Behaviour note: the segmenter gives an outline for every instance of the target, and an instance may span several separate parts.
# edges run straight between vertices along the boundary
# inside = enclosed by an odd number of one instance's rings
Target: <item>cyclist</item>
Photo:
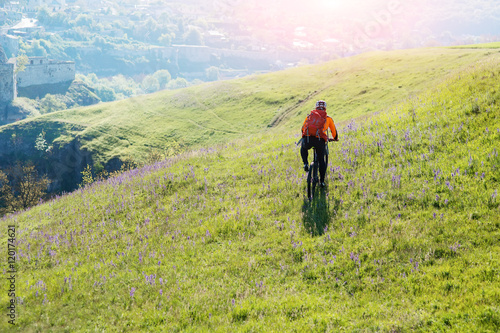
[[[309,170],[308,157],[308,150],[314,147],[318,156],[320,177],[320,186],[325,187],[326,166],[325,159],[325,155],[326,143],[329,141],[338,141],[338,134],[332,118],[327,115],[326,110],[326,102],[322,100],[316,101],[316,109],[312,111],[306,118],[302,127],[302,136],[301,155],[304,165],[304,169],[307,173]],[[328,129],[330,129],[332,134],[332,139],[329,140],[328,135]]]

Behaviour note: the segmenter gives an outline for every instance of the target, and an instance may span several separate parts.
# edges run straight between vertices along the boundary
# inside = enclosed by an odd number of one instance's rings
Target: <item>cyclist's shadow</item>
[[[302,210],[303,212],[303,222],[305,229],[314,236],[318,236],[323,235],[326,231],[332,219],[332,215],[326,189],[325,191],[322,188],[312,201],[306,198],[304,202]],[[337,200],[334,200],[334,205],[337,206],[338,205]],[[334,207],[335,210],[339,207]]]

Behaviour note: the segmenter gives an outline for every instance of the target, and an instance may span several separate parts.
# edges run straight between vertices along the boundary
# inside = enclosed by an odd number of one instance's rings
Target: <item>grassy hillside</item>
[[[456,46],[450,48],[467,49],[499,49],[500,47],[500,42],[495,42],[491,43],[477,44],[470,45]]]
[[[212,83],[175,91],[165,91],[122,101],[58,112],[0,128],[0,139],[8,142],[14,133],[25,141],[27,146],[34,147],[35,138],[44,130],[49,143],[64,144],[77,138],[82,148],[92,153],[95,161],[105,163],[116,156],[122,160],[129,156],[140,160],[152,149],[158,149],[172,155],[190,149],[250,136],[281,124],[288,128],[299,124],[318,98],[329,102],[329,111],[334,114],[336,121],[342,121],[384,109],[403,99],[416,94],[439,82],[453,71],[482,59],[495,56],[490,50],[461,50],[441,48],[372,53],[334,61],[320,65],[302,67],[271,74],[255,76],[237,80]]]
[[[305,173],[301,170],[296,131],[280,134],[259,134],[208,149],[200,149],[90,186],[1,221],[3,231],[11,224],[17,224],[18,256],[18,326],[11,331],[122,331],[129,332],[278,331],[420,331],[497,332],[500,328],[500,214],[498,192],[499,185],[500,99],[500,64],[496,59],[477,63],[445,79],[435,87],[362,122],[352,120],[339,129],[341,142],[329,145],[331,154],[326,190],[311,204],[304,198]],[[260,87],[273,76],[266,76],[236,83]],[[267,96],[260,103],[282,98],[265,90],[259,96]],[[148,114],[150,96],[138,100]],[[5,292],[1,294],[1,305],[5,310],[8,299]],[[9,328],[5,318],[0,322],[2,332]],[[88,124],[100,123],[96,108],[96,118]],[[234,111],[217,115],[230,118]],[[413,84],[409,75],[404,87]],[[379,81],[383,88],[389,81]]]

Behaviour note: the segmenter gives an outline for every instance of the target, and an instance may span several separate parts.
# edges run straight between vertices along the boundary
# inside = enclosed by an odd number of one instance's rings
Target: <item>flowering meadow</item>
[[[271,132],[183,154],[91,185],[2,220],[2,230],[15,223],[18,243],[17,326],[9,325],[4,317],[0,323],[0,331],[37,332],[115,332],[160,332],[253,331],[257,332],[310,331],[373,331],[394,332],[417,331],[496,332],[500,330],[500,169],[500,61],[488,60],[464,69],[423,93],[375,115],[339,124],[340,142],[331,143],[326,187],[312,203],[305,198],[305,177],[297,145],[299,131]],[[5,309],[8,302],[6,292],[1,292],[1,309]]]

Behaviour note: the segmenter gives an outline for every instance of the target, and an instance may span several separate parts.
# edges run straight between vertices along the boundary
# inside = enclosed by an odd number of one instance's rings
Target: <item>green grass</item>
[[[171,156],[183,151],[221,143],[267,131],[271,127],[281,127],[288,129],[298,126],[319,99],[325,99],[335,120],[340,122],[386,109],[404,99],[422,92],[457,70],[479,60],[497,56],[486,50],[459,50],[443,48],[426,49],[371,53],[312,66],[307,66],[264,75],[257,75],[241,79],[207,84],[174,91],[166,91],[116,102],[57,112],[6,126],[0,127],[0,140],[8,142],[14,132],[23,140],[24,145],[33,147],[35,139],[41,131],[45,130],[48,142],[63,146],[76,138],[80,142],[82,150],[87,150],[93,155],[94,161],[104,164],[116,157],[123,160],[131,155],[138,160],[144,159],[150,150],[157,149]]]
[[[454,46],[451,48],[464,49],[499,49],[500,47],[500,42],[494,42],[490,43],[487,43],[477,44],[458,46]]]
[[[340,142],[331,144],[327,188],[312,204],[305,199],[305,175],[301,168],[295,128],[283,129],[283,134],[261,133],[210,148],[196,150],[90,186],[1,221],[2,229],[16,223],[18,244],[18,326],[9,330],[24,332],[46,331],[195,332],[259,331],[440,332],[497,332],[500,328],[500,211],[499,206],[500,62],[486,59],[440,80],[439,84],[374,116],[347,122],[340,129]],[[3,292],[0,305],[5,309],[9,298]],[[2,332],[8,329],[5,317],[0,323]],[[291,114],[290,124],[302,118]]]

